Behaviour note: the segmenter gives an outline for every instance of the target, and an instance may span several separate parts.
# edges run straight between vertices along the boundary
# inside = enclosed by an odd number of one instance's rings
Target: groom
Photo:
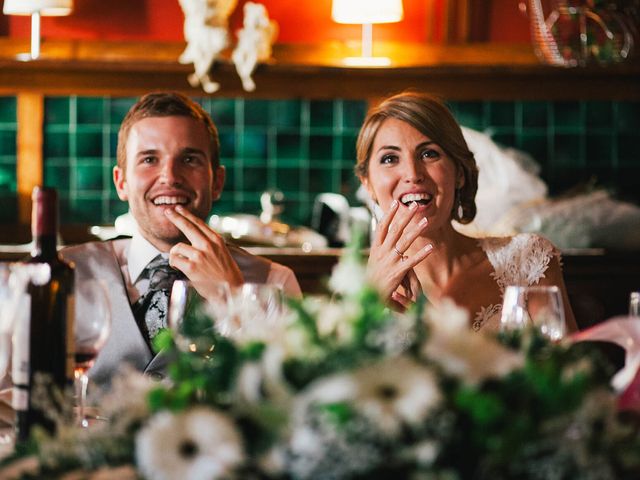
[[[119,199],[127,201],[138,228],[132,238],[84,244],[62,250],[63,257],[76,263],[76,283],[93,277],[106,281],[112,312],[112,333],[89,374],[96,383],[108,384],[113,374],[126,362],[141,371],[157,376],[162,376],[165,363],[151,348],[151,341],[159,329],[166,326],[167,295],[173,280],[179,276],[186,277],[201,296],[207,298],[212,294],[216,284],[225,280],[232,288],[247,282],[275,284],[289,295],[300,296],[299,284],[290,269],[227,244],[205,221],[215,200],[219,198],[224,184],[225,170],[219,161],[219,141],[216,126],[202,107],[179,93],[153,93],[144,96],[131,108],[120,127],[117,151],[117,164],[113,170],[113,179]],[[92,312],[75,312],[78,321]]]

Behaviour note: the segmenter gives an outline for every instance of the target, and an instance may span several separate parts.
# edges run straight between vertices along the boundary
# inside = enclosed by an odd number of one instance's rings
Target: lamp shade
[[[44,16],[65,16],[71,14],[73,7],[73,0],[4,0],[3,13],[7,15],[31,15],[37,12]]]
[[[332,5],[332,17],[335,22],[345,24],[363,24],[386,23],[391,23],[400,21],[403,17],[403,9],[402,0],[333,0]]]

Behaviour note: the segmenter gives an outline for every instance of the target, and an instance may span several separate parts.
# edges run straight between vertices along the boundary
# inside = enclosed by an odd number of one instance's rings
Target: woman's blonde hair
[[[368,112],[357,138],[357,163],[355,167],[356,175],[362,180],[368,177],[370,159],[375,138],[383,122],[390,117],[407,123],[440,146],[455,165],[458,172],[462,172],[464,179],[464,185],[456,190],[452,218],[461,223],[466,224],[472,221],[476,214],[475,196],[477,191],[478,171],[473,153],[469,150],[459,125],[446,105],[438,98],[427,94],[415,92],[404,92],[388,98]]]

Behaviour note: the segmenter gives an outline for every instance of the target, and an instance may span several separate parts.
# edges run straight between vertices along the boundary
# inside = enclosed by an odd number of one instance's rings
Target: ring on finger
[[[407,258],[403,253],[398,250],[397,245],[394,245],[393,247],[393,251],[399,256],[401,260],[405,260]]]

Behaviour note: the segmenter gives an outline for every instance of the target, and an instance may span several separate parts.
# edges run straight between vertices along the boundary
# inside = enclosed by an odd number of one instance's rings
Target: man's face
[[[192,118],[179,116],[145,118],[135,123],[131,128],[126,145],[126,168],[114,167],[114,181],[119,198],[129,203],[129,207],[143,236],[161,251],[165,251],[184,239],[182,232],[165,216],[165,210],[181,205],[203,220],[208,216],[213,201],[219,197],[224,183],[224,167],[220,167],[214,172],[211,163],[210,140],[205,126]]]

